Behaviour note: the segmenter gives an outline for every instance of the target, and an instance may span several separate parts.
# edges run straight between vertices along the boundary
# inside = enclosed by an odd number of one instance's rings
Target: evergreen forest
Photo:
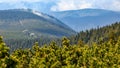
[[[119,68],[120,66],[120,22],[116,22],[116,23],[106,26],[102,27],[98,27],[93,29],[79,32],[77,35],[69,36],[71,37],[64,37],[60,39],[59,38],[53,39],[44,39],[44,41],[41,41],[39,38],[35,40],[36,39],[28,40],[20,40],[22,41],[16,40],[5,40],[3,41],[4,37],[0,36],[0,68]],[[28,41],[26,42],[29,42],[24,45],[24,42]],[[10,41],[15,41],[11,43],[10,42]],[[19,47],[21,48],[18,48]]]

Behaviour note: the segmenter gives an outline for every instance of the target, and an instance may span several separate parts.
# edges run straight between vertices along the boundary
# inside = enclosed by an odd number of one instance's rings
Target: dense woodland
[[[106,26],[102,27],[98,27],[93,29],[88,30],[79,32],[77,35],[71,36],[67,38],[70,40],[70,44],[72,45],[77,44],[80,42],[84,42],[82,43],[90,45],[94,42],[98,43],[96,44],[105,42],[109,41],[110,38],[113,38],[111,39],[117,40],[120,35],[120,22],[116,22],[116,23]],[[34,43],[37,42],[39,42],[37,43],[41,46],[45,44],[49,44],[51,41],[55,41],[57,45],[61,46],[61,39],[59,38],[55,38],[43,37],[39,37],[41,38],[36,38],[30,39],[32,38],[26,39],[6,39],[4,40],[7,45],[11,48],[11,51],[15,50],[19,48],[31,48]]]
[[[71,36],[70,39],[71,39],[71,43],[76,44],[80,42],[78,41],[83,41],[85,43],[89,44],[89,45],[93,42],[99,43],[104,42],[110,41],[108,40],[111,38],[115,40],[117,40],[120,35],[120,22],[115,22],[117,23],[113,23],[113,24],[102,27],[98,27],[90,30],[82,31],[76,35],[75,36]]]
[[[31,45],[31,39],[30,43],[25,45],[26,47],[21,48],[17,49],[10,53],[10,48],[4,43],[2,39],[3,39],[1,35],[0,40],[0,68],[81,68],[79,67],[86,68],[119,68],[120,66],[120,28],[120,23],[116,23],[111,25],[103,27],[98,27],[98,28],[80,32],[75,36],[67,37],[69,38],[64,37],[60,40],[56,39],[58,40],[56,41],[50,42],[51,40],[48,40],[50,43],[47,43],[43,45],[39,43],[41,41],[35,43],[31,46],[29,46],[29,44]],[[21,43],[20,43],[16,45],[21,45]],[[28,45],[30,48],[26,48]],[[12,45],[8,45],[11,46],[12,48]],[[14,45],[13,49],[15,47]]]

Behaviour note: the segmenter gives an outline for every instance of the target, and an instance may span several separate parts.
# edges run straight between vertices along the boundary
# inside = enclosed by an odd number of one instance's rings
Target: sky
[[[99,9],[104,9],[116,11],[120,11],[120,0],[0,0],[0,10],[9,9],[14,9],[18,8],[16,9],[23,8],[28,8],[33,9],[39,11],[45,12],[52,11],[60,11],[73,10],[84,9],[88,8]]]

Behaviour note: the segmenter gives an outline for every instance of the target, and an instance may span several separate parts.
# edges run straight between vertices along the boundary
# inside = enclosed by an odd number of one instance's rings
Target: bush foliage
[[[106,42],[99,44],[93,43],[92,46],[89,46],[80,42],[77,44],[72,45],[68,44],[71,42],[66,38],[63,38],[61,42],[61,46],[56,45],[56,43],[54,42],[52,42],[48,45],[39,46],[38,43],[35,43],[32,47],[31,49],[19,49],[14,51],[13,53],[9,54],[9,49],[6,45],[2,40],[2,37],[0,37],[0,68],[81,68],[109,68],[119,68],[120,66],[120,38],[116,41],[115,41],[112,39],[111,39],[107,42]]]

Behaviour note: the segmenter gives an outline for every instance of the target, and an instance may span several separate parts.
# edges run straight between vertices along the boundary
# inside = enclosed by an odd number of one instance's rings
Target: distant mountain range
[[[49,15],[39,12],[29,9],[12,9],[10,10],[0,10],[0,35],[6,36],[4,37],[7,38],[27,38],[29,37],[34,38],[43,36],[50,37],[56,37],[67,36],[75,34],[75,31],[74,31],[66,25],[57,19]]]
[[[52,12],[49,14],[57,18],[63,22],[67,25],[69,26],[76,31],[79,31],[77,32],[84,30],[98,27],[99,25],[99,27],[103,26],[108,25],[117,21],[120,21],[120,12],[110,11],[111,10],[96,9],[83,9],[79,10],[75,10],[65,11],[56,12]]]
[[[47,14],[32,10],[33,9],[11,9],[9,10],[0,10],[0,35],[2,35],[6,37],[7,38],[31,38],[44,37],[42,36],[49,37],[58,37],[74,35],[76,33],[75,31],[79,32],[80,31],[103,26],[111,24],[115,22],[120,21],[120,12],[110,11],[111,10],[95,9],[90,9],[72,10],[67,11],[53,12],[49,13],[49,15]]]

